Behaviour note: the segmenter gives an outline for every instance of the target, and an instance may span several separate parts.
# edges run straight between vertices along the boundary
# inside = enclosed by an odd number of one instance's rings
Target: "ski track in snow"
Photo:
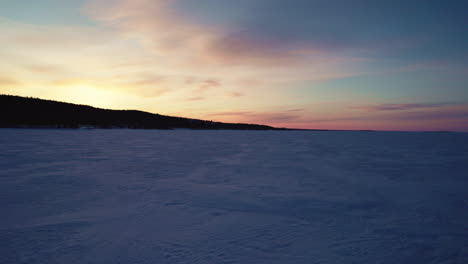
[[[346,132],[277,131],[104,130],[0,129],[0,263],[303,263],[468,263],[468,133]]]

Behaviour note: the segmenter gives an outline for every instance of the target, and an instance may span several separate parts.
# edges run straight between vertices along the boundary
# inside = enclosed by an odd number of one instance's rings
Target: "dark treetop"
[[[13,127],[78,128],[88,127],[101,128],[123,128],[146,129],[163,129],[180,128],[203,129],[230,129],[253,130],[269,130],[280,129],[263,125],[234,123],[229,123],[215,122],[202,120],[168,116],[133,110],[113,110],[97,108],[85,105],[81,105],[41,99],[6,95],[0,95],[0,127]]]

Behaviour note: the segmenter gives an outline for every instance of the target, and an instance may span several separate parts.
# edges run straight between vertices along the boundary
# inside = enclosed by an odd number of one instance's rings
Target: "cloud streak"
[[[202,92],[215,88],[217,88],[221,86],[221,82],[219,80],[213,79],[207,79],[202,81],[201,81],[198,86],[197,91]]]
[[[381,113],[373,115],[369,113],[369,114],[358,115],[337,117],[314,119],[309,119],[311,123],[331,122],[344,121],[419,121],[442,120],[449,120],[453,119],[464,120],[468,123],[468,104],[461,104],[454,106],[435,106],[434,105],[435,109],[425,110],[420,107],[415,107],[419,110],[414,110],[415,108],[410,108],[409,107],[410,111],[399,112],[400,111],[391,111],[387,113],[388,110],[384,110],[383,114]]]
[[[223,112],[212,113],[205,116],[210,117],[208,118],[215,117],[221,117],[219,118],[228,117],[234,117],[238,119],[243,120],[246,122],[261,123],[268,123],[287,122],[300,119],[301,117],[297,115],[280,111],[270,111],[266,112],[252,111],[225,111]]]
[[[413,110],[417,109],[434,108],[438,108],[453,105],[457,105],[454,103],[412,103],[408,104],[387,104],[367,105],[353,106],[349,108],[360,110],[369,111],[398,111]]]
[[[204,100],[207,98],[200,96],[196,97],[191,97],[185,100],[190,101],[199,101]]]
[[[292,44],[288,42],[276,41],[251,32],[247,29],[242,29],[221,25],[201,23],[188,14],[186,14],[175,7],[176,1],[166,0],[99,0],[90,2],[83,10],[94,19],[118,31],[124,36],[139,40],[157,56],[164,60],[166,64],[182,68],[187,67],[196,72],[202,69],[216,69],[216,71],[228,71],[233,74],[240,69],[262,71],[271,76],[272,70],[296,68],[303,68],[300,79],[306,78],[319,79],[334,78],[338,76],[347,76],[356,74],[356,62],[358,58],[347,55],[339,55],[322,47],[317,47],[309,43],[300,43]],[[348,67],[344,65],[353,63],[355,67]]]
[[[227,95],[231,97],[240,97],[244,96],[244,94],[240,92],[231,91],[233,92],[228,92]]]
[[[0,75],[0,85],[5,86],[11,86],[19,84],[20,82],[14,79],[9,78],[5,77],[1,77]]]

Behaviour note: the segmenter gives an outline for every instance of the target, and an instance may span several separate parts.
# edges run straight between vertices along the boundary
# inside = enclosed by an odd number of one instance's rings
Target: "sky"
[[[466,15],[468,1],[402,0],[386,1],[374,0],[96,0],[0,0],[0,93],[43,98],[113,109],[136,109],[155,113],[227,122],[257,123],[281,127],[323,129],[438,131],[468,131],[468,19]]]

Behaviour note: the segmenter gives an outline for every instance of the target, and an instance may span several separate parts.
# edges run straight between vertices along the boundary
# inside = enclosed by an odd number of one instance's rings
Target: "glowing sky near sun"
[[[468,131],[468,24],[465,13],[468,8],[466,1],[386,1],[366,0],[346,1],[312,0],[96,0],[81,1],[76,0],[0,0],[0,93],[38,97],[116,109],[137,109],[156,113],[230,122],[246,122],[300,128],[403,130],[447,130]]]

